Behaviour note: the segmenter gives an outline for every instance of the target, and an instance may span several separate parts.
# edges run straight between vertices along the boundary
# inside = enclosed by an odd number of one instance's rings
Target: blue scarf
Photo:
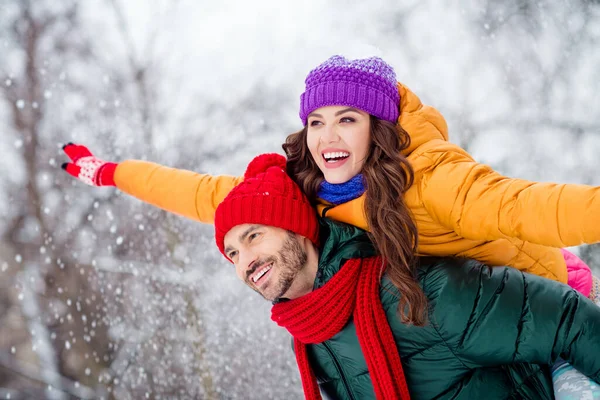
[[[321,184],[317,194],[318,197],[334,205],[338,205],[360,197],[365,191],[365,187],[362,174],[358,174],[348,181],[340,184],[332,184],[324,180]]]

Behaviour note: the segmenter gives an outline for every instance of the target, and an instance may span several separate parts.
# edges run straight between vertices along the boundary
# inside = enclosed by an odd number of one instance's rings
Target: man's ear
[[[317,246],[308,238],[302,235],[295,233],[297,240],[298,238],[299,243],[302,243],[303,246],[306,250],[313,249],[318,252],[318,246]]]

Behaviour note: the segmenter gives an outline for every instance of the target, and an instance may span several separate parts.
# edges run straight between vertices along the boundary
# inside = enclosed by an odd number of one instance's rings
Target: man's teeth
[[[324,153],[323,156],[324,157],[326,161],[336,161],[339,159],[343,159],[349,157],[350,154],[347,152],[327,152],[329,153]]]
[[[255,284],[266,272],[267,272],[271,269],[272,265],[270,263],[269,265],[265,267],[256,274],[252,279]]]

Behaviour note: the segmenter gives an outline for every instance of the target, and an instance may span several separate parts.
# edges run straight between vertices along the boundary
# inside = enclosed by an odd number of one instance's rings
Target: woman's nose
[[[339,136],[337,132],[337,130],[335,126],[325,126],[321,138],[322,143],[329,143],[336,142],[339,140]]]

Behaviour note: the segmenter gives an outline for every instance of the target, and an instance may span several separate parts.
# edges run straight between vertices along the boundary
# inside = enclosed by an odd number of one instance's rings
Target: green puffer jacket
[[[561,355],[582,372],[600,383],[600,308],[565,285],[505,267],[489,268],[474,261],[445,258],[421,258],[418,276],[430,304],[429,323],[425,328],[401,324],[396,313],[399,292],[385,277],[382,283],[381,296],[402,362],[412,399],[553,399],[553,393],[549,366]],[[326,342],[308,346],[308,356],[324,397],[334,399],[374,399],[374,393],[367,367],[358,342],[354,324],[350,322],[341,332]],[[321,232],[322,248],[315,288],[321,287],[335,274],[347,259],[374,255],[373,248],[364,232],[357,228],[323,219]]]

